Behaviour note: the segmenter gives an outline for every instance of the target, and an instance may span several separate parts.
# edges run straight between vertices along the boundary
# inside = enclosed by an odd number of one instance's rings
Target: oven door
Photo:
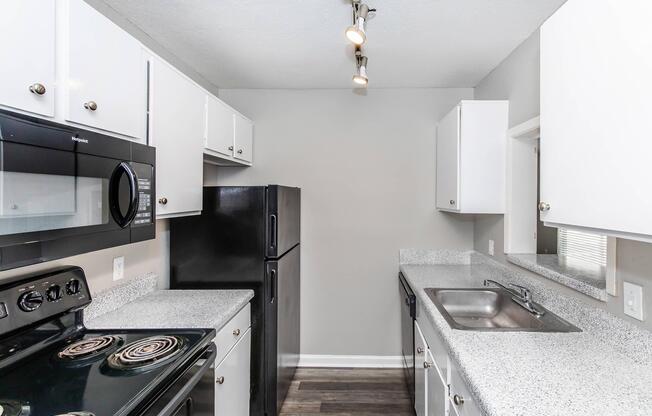
[[[173,382],[140,416],[215,416],[215,396],[214,363],[217,353],[215,345],[211,344],[199,357],[194,363],[188,366],[186,371]]]
[[[139,184],[143,184],[141,176],[151,181],[153,166],[131,162],[131,143],[91,133],[87,135],[63,126],[53,126],[0,115],[0,269],[7,269],[130,242],[130,226],[139,212]]]

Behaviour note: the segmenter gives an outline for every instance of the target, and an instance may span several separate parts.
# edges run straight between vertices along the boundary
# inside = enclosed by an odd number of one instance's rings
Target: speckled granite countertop
[[[232,318],[253,298],[254,294],[253,290],[157,290],[140,282],[129,283],[94,296],[93,302],[97,301],[103,305],[111,304],[111,307],[103,307],[103,314],[85,314],[84,323],[88,328],[97,329],[164,328],[214,328],[218,331]],[[143,287],[153,289],[145,292]],[[129,295],[126,302],[123,300]]]
[[[487,416],[634,416],[652,416],[652,333],[639,328],[578,300],[565,297],[533,278],[482,255],[472,252],[453,252],[454,261],[450,261],[452,252],[402,251],[400,268],[417,296],[417,302],[423,315],[442,337],[451,358],[460,371],[481,410]],[[510,332],[494,333],[452,330],[422,289],[429,287],[480,287],[485,278],[525,285],[532,289],[535,301],[582,329],[582,333],[540,333]]]

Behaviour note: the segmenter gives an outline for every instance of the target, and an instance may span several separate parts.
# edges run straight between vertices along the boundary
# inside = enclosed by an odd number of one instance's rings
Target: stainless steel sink
[[[477,331],[514,331],[537,332],[582,332],[578,328],[537,304],[544,312],[540,317],[530,312],[513,300],[514,294],[508,290],[497,288],[471,288],[459,289],[429,288],[424,290],[453,329]]]

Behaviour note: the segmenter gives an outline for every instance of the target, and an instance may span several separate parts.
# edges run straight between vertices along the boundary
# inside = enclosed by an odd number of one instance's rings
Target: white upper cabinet
[[[50,117],[54,116],[55,68],[55,0],[2,0],[0,6],[0,54],[3,58],[0,67],[0,105],[6,106],[36,114]]]
[[[215,152],[221,155],[228,156],[233,156],[234,150],[234,111],[215,97],[207,95],[206,120],[206,140],[205,147],[210,152]]]
[[[652,180],[649,158],[652,153],[651,129],[649,119],[652,112],[652,25],[652,1],[569,0],[541,27],[541,204],[541,219],[549,224],[571,226],[597,230],[601,233],[652,241],[652,194],[648,191]]]
[[[82,0],[67,0],[61,4],[68,8],[65,14],[67,20],[65,38],[65,61],[67,93],[65,118],[69,121],[140,139],[145,139],[147,108],[147,68],[140,43]]]
[[[466,100],[461,102],[439,122],[437,131],[436,182],[436,205],[438,209],[452,212],[477,214],[488,213],[495,214],[504,213],[505,201],[505,148],[508,120],[508,101],[472,101]]]
[[[253,161],[253,125],[252,121],[237,113],[234,116],[234,127],[235,131],[234,148],[234,158],[250,163]]]
[[[156,147],[156,191],[157,217],[162,218],[199,213],[202,209],[203,173],[203,158],[205,123],[205,92],[182,74],[161,59],[153,58],[151,62],[151,86],[150,143]]]

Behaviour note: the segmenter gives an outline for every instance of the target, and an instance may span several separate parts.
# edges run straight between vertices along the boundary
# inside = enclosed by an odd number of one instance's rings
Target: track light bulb
[[[367,70],[367,66],[368,58],[364,56],[361,56],[357,58],[358,60],[357,69],[356,73],[353,77],[353,82],[358,85],[363,86],[367,86],[368,82]]]
[[[363,45],[366,41],[366,32],[365,27],[367,18],[369,11],[367,4],[363,4],[358,7],[355,18],[354,24],[348,27],[345,32],[347,39],[357,46]]]

